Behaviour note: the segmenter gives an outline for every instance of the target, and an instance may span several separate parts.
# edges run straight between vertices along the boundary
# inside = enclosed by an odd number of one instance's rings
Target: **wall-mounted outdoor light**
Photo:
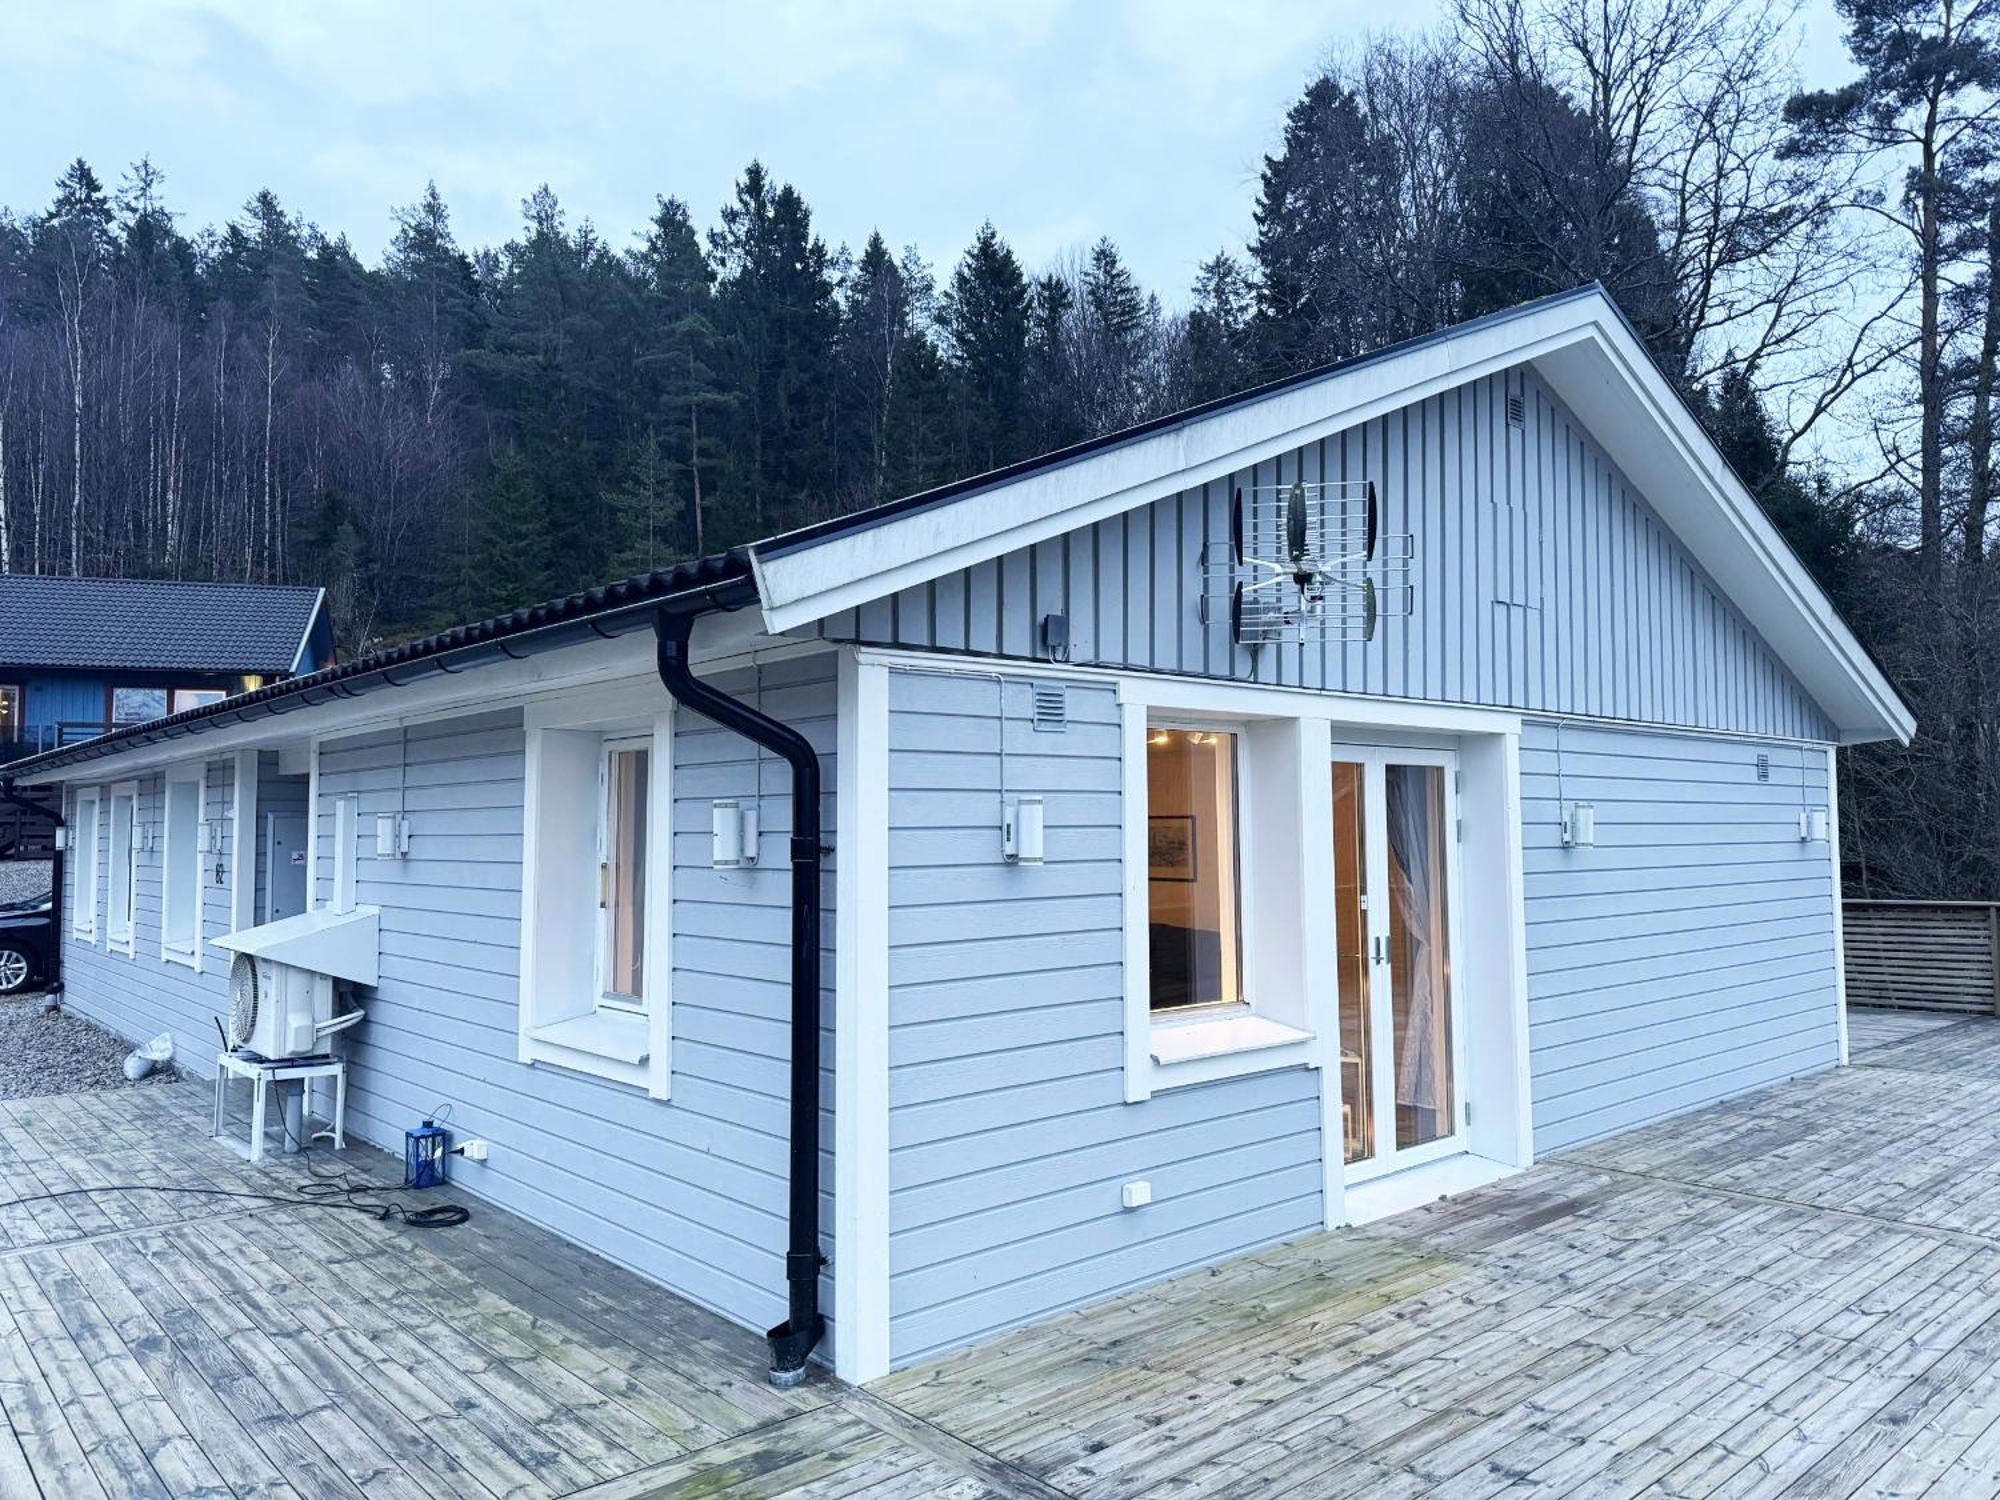
[[[1592,803],[1577,802],[1564,811],[1562,822],[1562,840],[1565,847],[1580,848],[1594,847],[1596,840],[1595,808]]]
[[[1039,865],[1044,862],[1044,841],[1045,819],[1044,799],[1039,796],[1021,796],[1007,804],[1003,816],[1003,859],[1010,864]]]

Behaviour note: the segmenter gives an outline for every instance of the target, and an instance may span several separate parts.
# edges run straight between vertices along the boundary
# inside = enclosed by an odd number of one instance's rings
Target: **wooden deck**
[[[2000,1496],[2000,1021],[1856,1016],[1853,1068],[1796,1082],[1566,1155],[1520,1178],[1368,1229],[1304,1240],[1072,1314],[855,1391],[824,1377],[790,1393],[763,1384],[761,1342],[501,1213],[478,1207],[469,1226],[419,1233],[336,1212],[151,1195],[103,1195],[0,1210],[0,1496],[691,1496],[1110,1499],[1119,1496]],[[206,1092],[187,1086],[0,1104],[0,1189],[9,1196],[138,1179],[282,1189],[301,1175],[290,1160],[252,1169],[205,1139]]]

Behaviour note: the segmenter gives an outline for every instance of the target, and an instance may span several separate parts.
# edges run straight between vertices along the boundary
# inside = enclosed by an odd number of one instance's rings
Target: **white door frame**
[[[1461,976],[1462,858],[1458,841],[1459,756],[1451,749],[1335,741],[1328,760],[1362,765],[1367,933],[1364,945],[1369,964],[1370,1061],[1374,1152],[1367,1160],[1343,1165],[1346,1183],[1358,1184],[1469,1150],[1468,1076],[1465,1069],[1467,1022]],[[1408,1148],[1396,1148],[1393,1009],[1395,962],[1390,936],[1391,917],[1386,777],[1391,764],[1436,767],[1444,773],[1444,794],[1446,938],[1449,975],[1451,1130],[1436,1139]]]

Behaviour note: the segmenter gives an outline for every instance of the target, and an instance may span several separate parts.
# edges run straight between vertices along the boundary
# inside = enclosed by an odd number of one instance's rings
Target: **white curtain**
[[[1438,994],[1437,914],[1439,877],[1433,791],[1435,768],[1393,765],[1387,768],[1386,797],[1392,908],[1407,946],[1398,975],[1406,1015],[1394,1073],[1397,1104],[1434,1110],[1443,1103],[1443,1060],[1440,1056],[1442,995]]]

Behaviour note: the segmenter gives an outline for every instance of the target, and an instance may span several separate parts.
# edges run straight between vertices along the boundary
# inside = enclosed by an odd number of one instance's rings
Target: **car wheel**
[[[0,995],[17,993],[27,987],[32,974],[32,966],[28,954],[18,947],[0,945]]]

